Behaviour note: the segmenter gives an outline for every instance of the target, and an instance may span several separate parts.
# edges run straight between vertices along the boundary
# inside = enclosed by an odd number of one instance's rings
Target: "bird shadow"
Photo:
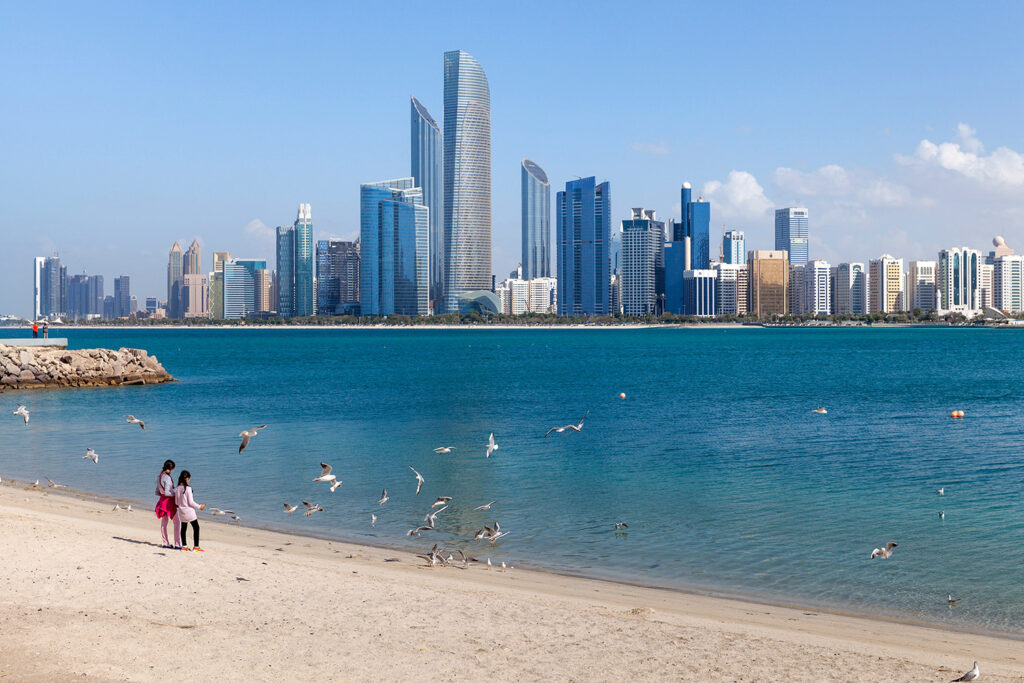
[[[115,536],[111,539],[139,545],[144,545],[157,548],[163,548],[163,546],[152,542],[133,539],[122,537]]]

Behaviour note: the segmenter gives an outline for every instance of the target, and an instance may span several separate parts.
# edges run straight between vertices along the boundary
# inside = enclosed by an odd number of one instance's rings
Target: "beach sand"
[[[476,680],[952,681],[979,659],[983,681],[1024,681],[1024,642],[806,609],[771,606],[520,570],[429,568],[411,554],[202,521],[203,554],[160,549],[157,522],[150,509],[112,513],[112,504],[80,495],[29,490],[6,481],[0,487],[0,544],[5,558],[0,597],[0,678],[33,681],[86,680]]]

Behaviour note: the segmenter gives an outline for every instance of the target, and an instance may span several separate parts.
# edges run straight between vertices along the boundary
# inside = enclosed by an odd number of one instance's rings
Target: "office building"
[[[716,288],[718,271],[713,269],[691,269],[684,272],[683,280],[684,300],[684,314],[699,317],[711,317],[715,315],[717,310],[716,301]]]
[[[783,316],[788,313],[789,289],[789,266],[787,254],[784,250],[756,250],[748,252],[747,262],[748,272],[748,311],[760,319],[768,318],[772,316]]]
[[[716,290],[715,295],[716,315],[731,315],[742,316],[747,313],[747,291],[748,287],[747,266],[734,263],[718,263],[714,268],[717,273],[715,281]],[[742,261],[747,261],[745,253]]]
[[[411,173],[415,186],[421,188],[423,195],[423,203],[429,210],[429,295],[431,312],[440,312],[444,292],[445,236],[444,227],[443,140],[440,127],[428,111],[417,98],[411,96]],[[343,303],[358,303],[358,297]]]
[[[836,304],[835,310],[837,314],[846,315],[863,315],[868,313],[868,273],[864,263],[842,263],[837,266],[835,282],[836,292],[834,297]]]
[[[982,262],[980,251],[966,247],[956,247],[940,251],[938,257],[937,285],[939,289],[940,305],[941,312],[957,312],[969,317],[976,315],[981,309],[981,268]]]
[[[313,226],[311,216],[311,207],[308,203],[299,205],[297,218],[294,224],[294,250],[293,273],[294,279],[291,284],[294,294],[294,316],[315,316],[313,234]]]
[[[295,293],[295,231],[294,226],[278,226],[276,233],[276,259],[277,269],[276,310],[281,317],[290,318],[296,316]]]
[[[120,318],[128,317],[132,314],[131,307],[130,276],[121,276],[114,279],[113,296],[113,318]]]
[[[910,261],[907,265],[907,311],[918,309],[925,313],[939,310],[937,295],[937,263],[933,261]]]
[[[213,261],[213,271],[209,274],[208,279],[209,302],[208,309],[212,318],[217,319],[224,319],[222,306],[223,302],[223,277],[222,264],[226,261],[231,259],[231,252],[214,252]]]
[[[828,315],[832,314],[831,303],[831,266],[826,260],[816,259],[808,262],[802,269],[802,293],[800,299],[800,313],[807,315]]]
[[[181,290],[184,272],[184,259],[183,252],[179,244],[175,241],[169,253],[167,272],[167,317],[174,319],[182,317],[181,306]]]
[[[501,312],[511,315],[516,315],[530,313],[557,313],[557,283],[555,278],[536,278],[532,280],[521,279],[521,272],[497,285],[495,292],[499,299]]]
[[[607,181],[598,185],[594,176],[566,182],[565,190],[556,194],[556,215],[557,297],[559,314],[569,316],[592,315],[607,315],[610,311],[610,292],[611,280],[609,250],[611,239],[611,208],[610,185]]]
[[[202,266],[202,249],[197,240],[193,240],[188,249],[185,253],[183,259],[183,274],[199,274],[203,273]]]
[[[657,284],[657,267],[660,259],[664,272],[664,222],[656,220],[656,211],[633,207],[631,219],[622,220],[622,301],[624,314],[630,316],[638,316],[658,313],[659,294]]]
[[[731,230],[724,233],[722,245],[722,257],[724,263],[736,265],[746,265],[745,236],[743,231]]]
[[[868,277],[869,295],[869,313],[874,314],[878,313],[882,314],[897,313],[905,310],[904,274],[903,259],[898,259],[888,254],[884,254],[880,258],[869,260],[869,273]]]
[[[266,261],[262,259],[246,259],[232,258],[222,263],[223,282],[222,307],[225,319],[240,319],[253,313],[256,309],[255,286],[257,270],[266,269]]]
[[[183,314],[185,318],[206,318],[210,315],[208,303],[209,299],[209,287],[207,275],[202,273],[187,273],[183,276],[182,299]]]
[[[996,309],[1009,313],[1016,313],[1024,311],[1024,256],[1014,254],[1010,253],[994,257],[993,288],[993,305]]]
[[[146,297],[145,309],[147,314],[151,316],[155,315],[156,312],[159,307],[159,305],[157,297]]]
[[[274,311],[274,299],[272,287],[273,278],[270,271],[266,269],[257,269],[254,274],[254,312],[259,313],[269,313]]]
[[[542,168],[534,162],[524,158],[521,164],[521,213],[522,235],[522,259],[523,277],[527,280],[550,277],[551,272],[549,252],[550,248],[550,182]]]
[[[66,309],[67,316],[73,320],[96,318],[102,316],[104,296],[104,276],[80,274],[72,276],[67,280]]]
[[[62,265],[59,256],[49,257],[36,257],[34,261],[34,298],[33,305],[34,319],[63,317],[67,312],[67,276],[66,267]]]
[[[806,265],[809,257],[808,244],[809,235],[808,220],[808,209],[801,207],[790,207],[775,210],[775,249],[787,251],[790,265],[799,266]]]
[[[682,184],[681,195],[681,221],[673,226],[672,241],[681,242],[686,238],[690,238],[691,265],[692,269],[708,269],[710,265],[710,204],[699,197],[696,201],[691,201],[692,191],[689,181]]]
[[[681,241],[669,241],[664,243],[665,285],[664,312],[679,315],[683,315],[685,308],[683,283],[684,273],[690,269],[689,239],[685,239]],[[675,234],[675,225],[670,221],[669,229]]]
[[[489,85],[483,69],[473,57],[464,51],[457,50],[444,53],[443,211],[444,215],[445,310],[452,312],[460,311],[460,302],[464,295],[492,289],[491,238],[491,138]],[[373,259],[365,258],[362,265],[364,272]],[[369,247],[363,239],[363,250]]]
[[[994,302],[994,264],[986,263],[982,262],[979,267],[980,271],[980,294],[979,307],[982,309],[992,307]]]
[[[365,315],[429,315],[429,209],[423,205],[421,189],[414,186],[414,179],[410,177],[360,185],[361,234],[360,294],[361,312]]]
[[[325,315],[337,315],[355,312],[359,306],[360,266],[360,241],[322,240],[317,243],[317,258],[318,286],[317,290],[318,314]]]

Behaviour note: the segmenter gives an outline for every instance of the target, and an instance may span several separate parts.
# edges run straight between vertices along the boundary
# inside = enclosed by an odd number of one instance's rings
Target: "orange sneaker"
[[[205,552],[201,547],[197,546],[195,546],[192,550],[195,552]]]

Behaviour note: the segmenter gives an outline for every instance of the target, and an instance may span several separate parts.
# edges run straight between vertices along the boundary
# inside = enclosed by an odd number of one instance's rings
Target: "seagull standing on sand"
[[[456,447],[447,446],[441,447],[433,449],[434,452],[438,454],[449,454],[456,449],[454,448]]]
[[[132,415],[128,414],[130,415],[125,415],[127,423],[138,424],[142,430],[145,430],[145,423],[141,420]]]
[[[133,512],[132,507],[130,504],[126,506],[122,506],[118,503],[116,503],[112,510],[114,512],[118,511],[122,511]]]
[[[977,661],[974,661],[972,669],[959,678],[954,680],[952,683],[956,683],[967,682],[977,680],[980,676],[980,669]]]
[[[380,498],[377,503],[381,506],[384,506],[386,502],[390,499],[387,493],[387,489],[386,488],[382,490],[382,493]]]
[[[25,405],[19,405],[17,410],[13,411],[12,415],[18,415],[22,416],[25,425],[27,425],[29,421],[30,415],[29,411]]]
[[[879,559],[889,559],[891,556],[894,548],[896,548],[898,544],[895,542],[888,542],[884,548],[874,548],[869,559],[881,558]]]
[[[409,468],[413,471],[415,475],[417,480],[417,485],[416,494],[417,496],[420,492],[423,484],[425,480],[421,474],[413,467],[409,466]]]
[[[291,505],[287,503],[284,503],[284,510],[286,514],[290,514],[294,512],[294,511],[298,509],[298,505]]]
[[[489,458],[493,452],[499,449],[499,445],[495,441],[493,432],[489,435],[489,440],[486,446],[486,457]]]
[[[474,511],[481,511],[490,510],[493,505],[496,501],[492,501],[484,505],[474,508]]]
[[[83,459],[90,460],[98,464],[98,454],[91,448],[87,448],[86,455],[83,456]]]
[[[242,453],[248,445],[252,437],[256,436],[259,431],[266,428],[266,424],[251,429],[242,431],[239,435],[242,439],[239,447],[238,454]]]

